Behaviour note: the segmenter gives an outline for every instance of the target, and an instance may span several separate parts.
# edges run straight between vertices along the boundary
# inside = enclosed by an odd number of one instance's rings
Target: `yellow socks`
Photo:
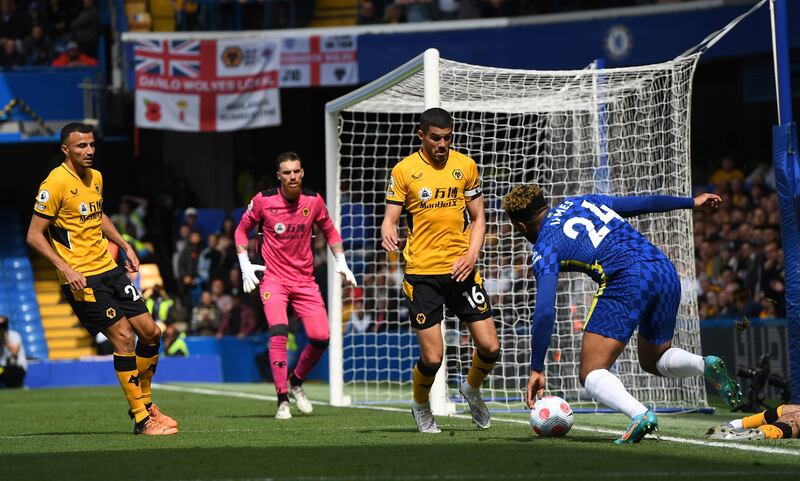
[[[117,377],[127,400],[136,423],[141,422],[149,415],[142,400],[142,391],[140,385],[140,379],[135,354],[131,353],[123,354],[114,353],[113,360]]]
[[[156,371],[159,355],[159,344],[151,345],[146,345],[137,342],[136,349],[136,365],[138,370],[141,390],[142,401],[147,407],[152,402],[151,395],[151,381]]]
[[[494,367],[498,358],[499,353],[494,354],[493,358],[482,354],[476,349],[473,354],[472,363],[467,376],[467,382],[474,388],[480,388],[482,383]]]
[[[428,402],[431,388],[438,370],[439,366],[431,367],[424,364],[422,360],[418,359],[413,372],[413,400],[420,404],[424,404]]]

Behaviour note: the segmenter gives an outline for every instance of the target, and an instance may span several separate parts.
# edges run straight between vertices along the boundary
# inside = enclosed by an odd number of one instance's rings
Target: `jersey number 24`
[[[618,219],[623,220],[617,213],[605,205],[598,206],[584,199],[581,204],[582,207],[587,209],[593,213],[603,224],[598,230],[592,221],[583,217],[573,217],[566,221],[563,226],[563,233],[573,240],[578,237],[579,231],[575,228],[580,225],[584,227],[593,246],[597,248],[604,238],[610,231],[608,224],[614,219]]]

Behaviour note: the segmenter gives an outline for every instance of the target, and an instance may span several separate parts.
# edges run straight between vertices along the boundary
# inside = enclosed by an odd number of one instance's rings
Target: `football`
[[[565,400],[557,396],[544,396],[536,402],[530,413],[530,423],[532,428],[537,435],[545,437],[557,437],[566,435],[573,425],[573,413],[571,408]]]

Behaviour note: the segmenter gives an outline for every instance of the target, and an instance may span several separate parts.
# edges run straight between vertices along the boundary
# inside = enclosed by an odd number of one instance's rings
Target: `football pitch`
[[[436,435],[419,435],[407,409],[373,406],[338,408],[326,406],[327,386],[306,384],[310,399],[318,401],[313,414],[284,421],[275,420],[274,392],[271,384],[182,384],[155,387],[155,398],[160,408],[180,422],[179,435],[158,437],[133,436],[120,390],[115,387],[0,391],[0,474],[7,480],[152,481],[195,480],[377,481],[573,479],[748,479],[767,477],[774,479],[798,479],[800,468],[800,440],[729,442],[707,440],[703,435],[709,427],[734,417],[723,409],[721,414],[660,415],[660,440],[650,436],[637,445],[616,446],[612,442],[628,424],[622,415],[576,414],[573,430],[564,438],[536,438],[524,413],[494,415],[491,429],[479,432],[465,415],[438,418],[443,433]]]

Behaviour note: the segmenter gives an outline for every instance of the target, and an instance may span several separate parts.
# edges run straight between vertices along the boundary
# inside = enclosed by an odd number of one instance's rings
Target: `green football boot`
[[[718,356],[709,355],[704,358],[705,367],[704,372],[705,379],[716,389],[723,400],[728,406],[734,409],[738,407],[742,404],[742,394],[740,386],[736,381],[728,372],[723,361]]]
[[[658,429],[658,421],[654,412],[648,409],[645,413],[635,416],[632,420],[625,433],[618,439],[613,442],[618,445],[638,443],[648,434]]]

